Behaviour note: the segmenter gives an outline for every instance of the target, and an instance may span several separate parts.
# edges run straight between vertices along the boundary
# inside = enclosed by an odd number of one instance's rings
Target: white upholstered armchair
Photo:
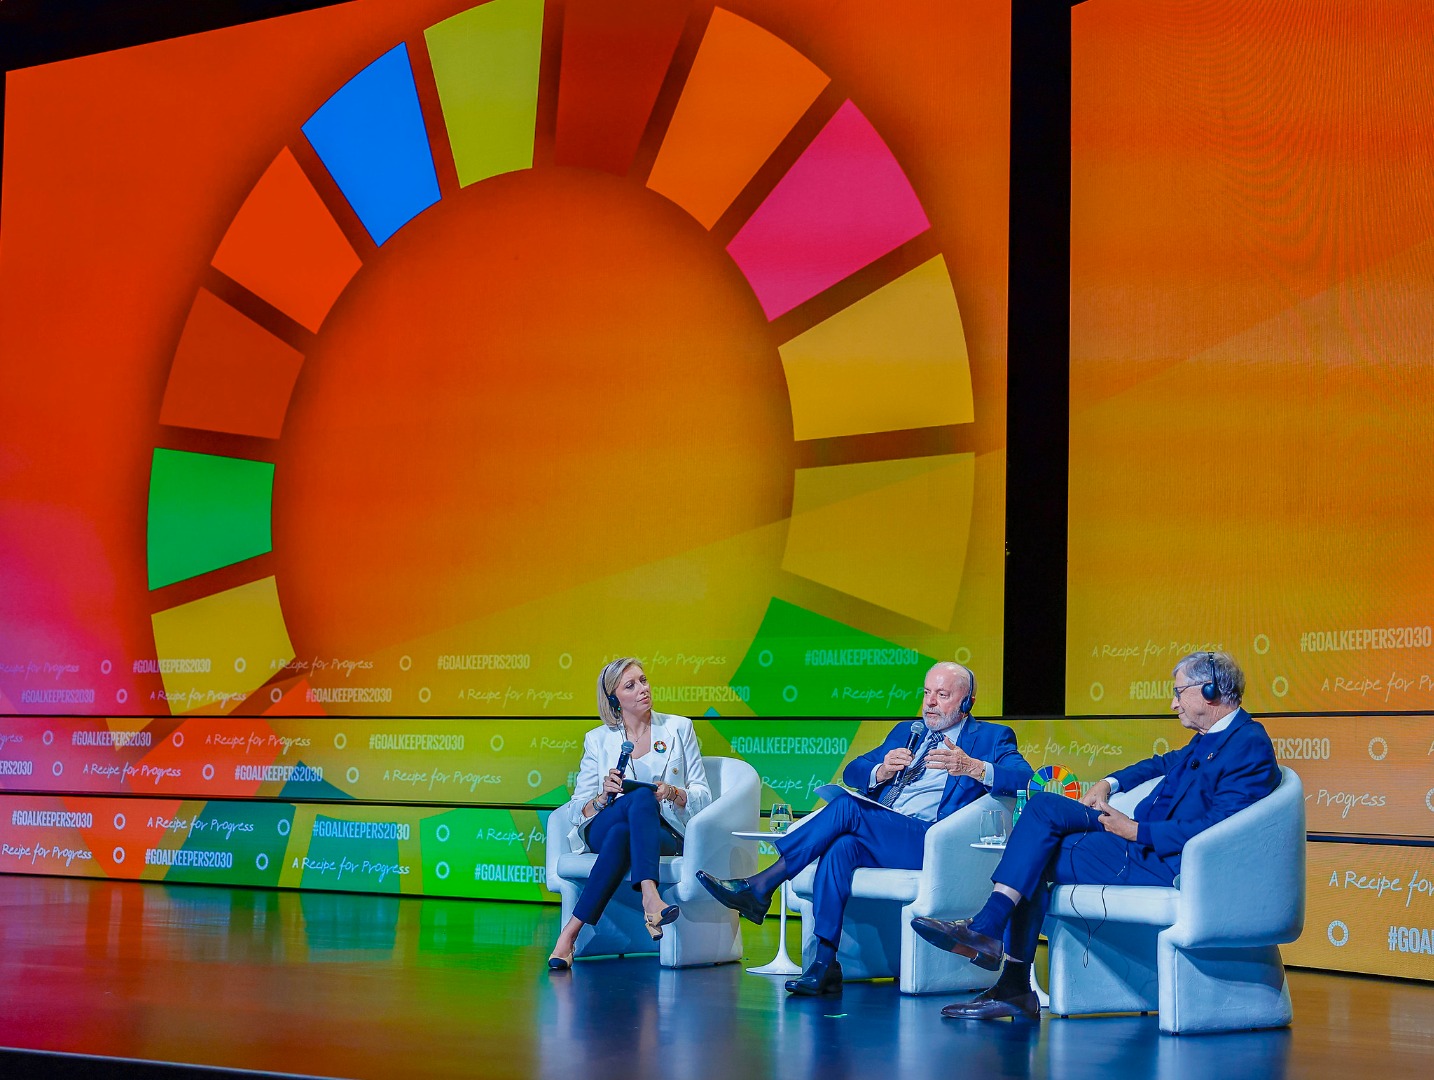
[[[1050,944],[1050,1010],[1057,1015],[1159,1010],[1160,1030],[1169,1033],[1211,1032],[1286,1026],[1293,1012],[1278,945],[1295,940],[1302,931],[1305,906],[1305,816],[1302,783],[1291,769],[1281,768],[1281,782],[1272,794],[1193,837],[1183,850],[1180,876],[1174,887],[1071,885],[1055,887],[1044,928]],[[1112,797],[1111,803],[1128,814],[1158,780]]]
[[[1013,801],[985,795],[933,825],[926,833],[923,866],[920,870],[865,868],[855,871],[852,895],[845,912],[838,955],[845,981],[896,977],[903,994],[945,993],[986,988],[995,981],[996,973],[979,969],[964,957],[938,949],[919,938],[909,926],[913,917],[928,916],[944,919],[968,918],[978,911],[991,891],[990,876],[999,858],[999,852],[975,849],[971,845],[979,840],[982,810],[1000,809],[1008,814]],[[812,898],[815,863],[803,869],[792,882],[795,905],[802,915],[804,957],[814,955],[815,943]]]
[[[659,952],[661,966],[681,967],[737,961],[743,953],[738,915],[717,902],[695,880],[699,868],[721,878],[744,877],[757,872],[757,845],[731,836],[734,830],[756,831],[760,826],[760,778],[751,765],[734,758],[704,757],[703,761],[713,800],[688,822],[682,856],[660,858],[658,890],[666,902],[678,904],[682,913],[655,944],[644,927],[639,892],[620,886],[597,923],[583,928],[577,940],[575,956]],[[596,859],[596,854],[568,852],[567,834],[571,825],[556,811],[547,820],[546,886],[561,897],[562,925],[567,922]]]

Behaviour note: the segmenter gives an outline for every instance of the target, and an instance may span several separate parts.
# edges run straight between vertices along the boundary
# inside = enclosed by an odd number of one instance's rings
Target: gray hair
[[[641,661],[634,657],[626,656],[614,659],[602,668],[597,679],[597,701],[599,717],[607,728],[621,729],[623,725],[620,713],[620,707],[616,707],[615,691],[622,674],[630,666],[642,666]]]
[[[1212,687],[1210,700],[1223,704],[1241,705],[1247,679],[1238,664],[1230,654],[1222,651],[1200,651],[1188,654],[1177,663],[1172,673],[1177,678],[1182,676]]]
[[[976,677],[972,669],[958,662],[951,660],[943,660],[935,663],[930,670],[944,669],[958,673],[964,676],[968,685],[968,696],[974,699],[977,691]]]

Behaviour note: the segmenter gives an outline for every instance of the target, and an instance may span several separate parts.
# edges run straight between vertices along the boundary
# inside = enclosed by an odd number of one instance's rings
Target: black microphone
[[[925,737],[926,727],[924,723],[918,720],[913,722],[910,726],[910,732],[906,749],[910,753],[914,753],[917,748]]]
[[[624,741],[621,745],[619,758],[616,765],[616,770],[620,775],[623,775],[628,764],[632,752],[635,748],[635,744],[630,741]]]

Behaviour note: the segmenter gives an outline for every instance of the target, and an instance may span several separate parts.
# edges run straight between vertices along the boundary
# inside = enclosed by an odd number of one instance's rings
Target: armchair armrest
[[[713,801],[690,819],[685,833],[682,875],[676,890],[677,902],[682,903],[708,894],[696,881],[696,871],[702,869],[718,877],[748,876],[756,870],[756,850],[752,842],[734,837],[733,831],[754,831],[760,828],[760,778],[751,766],[737,759],[708,759],[708,766],[721,761],[720,792]]]
[[[1306,834],[1303,788],[1298,775],[1282,766],[1280,785],[1269,795],[1193,837],[1184,847],[1176,921],[1167,932],[1170,943],[1181,948],[1250,946],[1291,942],[1300,934],[1304,923]]]
[[[559,857],[567,851],[567,834],[571,827],[565,812],[566,804],[548,812],[546,823],[545,858],[545,886],[549,892],[559,893],[556,883],[558,879],[557,865]]]
[[[980,841],[981,813],[987,810],[1010,810],[1014,799],[986,794],[933,825],[926,834],[921,875],[917,895],[911,907],[913,914],[947,917],[954,912],[973,912],[980,907],[991,890],[989,875],[999,860],[998,852],[974,850],[970,845]]]

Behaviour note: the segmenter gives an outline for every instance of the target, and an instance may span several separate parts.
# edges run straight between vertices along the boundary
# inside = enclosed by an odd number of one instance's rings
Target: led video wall
[[[392,720],[229,716],[156,719],[23,717],[0,720],[0,872],[416,895],[553,901],[546,888],[547,814],[569,798],[587,721],[539,719]],[[1434,978],[1434,849],[1406,842],[1429,833],[1434,817],[1433,741],[1422,718],[1372,715],[1358,718],[1283,718],[1266,721],[1278,760],[1301,776],[1309,832],[1306,931],[1282,951],[1293,965]],[[761,775],[761,806],[784,800],[800,813],[819,807],[818,787],[838,780],[851,759],[879,744],[890,729],[888,721],[811,721],[775,726],[761,718],[698,720],[697,733],[705,756],[745,758]],[[1024,720],[1013,725],[1039,787],[1075,796],[1093,782],[1136,760],[1181,744],[1187,734],[1171,719]]]
[[[1132,0],[1093,0],[1072,10],[1071,423],[1067,712],[1150,713],[1169,706],[1172,663],[1188,650],[1219,647],[1236,654],[1251,677],[1246,702],[1257,712],[1361,712],[1434,708],[1434,578],[1429,572],[1429,524],[1434,521],[1431,347],[1434,337],[1434,147],[1425,118],[1434,99],[1434,58],[1427,47],[1426,5],[1328,0],[1295,4],[1153,4]]]
[[[910,716],[925,666],[956,657],[980,671],[983,708],[1001,708],[1009,9],[1006,3],[641,0],[362,0],[344,5],[9,73],[6,98],[0,285],[8,414],[0,435],[0,712],[112,715],[290,712],[365,715],[591,715],[596,669],[615,654],[644,657],[660,709],[702,715]]]

